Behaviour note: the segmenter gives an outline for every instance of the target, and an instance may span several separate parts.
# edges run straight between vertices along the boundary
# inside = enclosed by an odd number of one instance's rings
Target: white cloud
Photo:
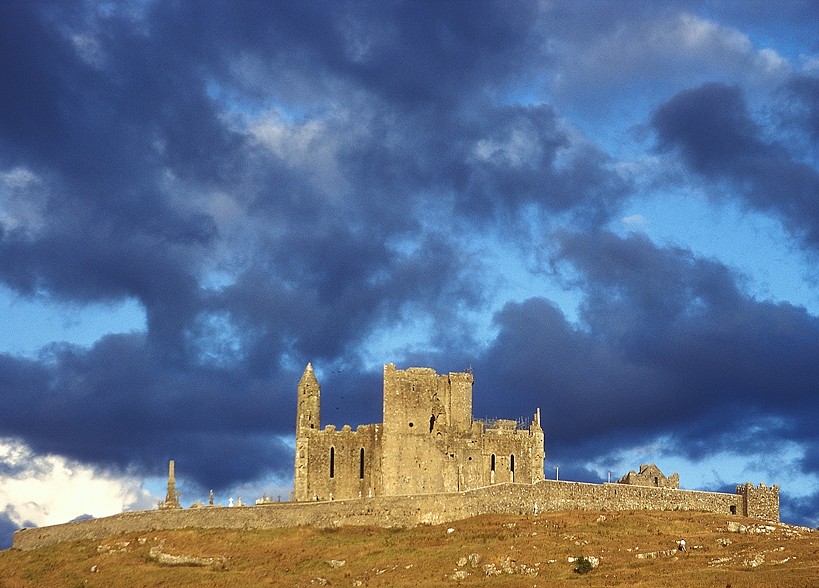
[[[539,144],[538,138],[523,130],[514,129],[504,141],[496,141],[489,139],[478,140],[472,152],[476,158],[483,161],[492,161],[518,168],[535,164],[540,158],[542,150]]]
[[[815,55],[807,56],[800,56],[802,71],[811,74],[815,73],[819,73],[819,56]]]
[[[624,225],[633,227],[636,226],[642,226],[647,224],[647,219],[643,215],[639,214],[632,214],[622,218],[621,221]]]
[[[340,111],[333,111],[332,118],[320,119],[288,120],[290,117],[286,111],[272,110],[250,121],[249,134],[255,142],[265,148],[291,169],[301,169],[304,173],[304,177],[310,180],[317,190],[326,190],[331,194],[343,192],[349,189],[349,185],[339,164],[337,156],[339,145],[335,125],[345,125],[347,114]]]
[[[159,498],[150,496],[137,478],[97,471],[93,468],[57,455],[38,455],[22,442],[9,438],[0,439],[0,510],[5,509],[13,521],[22,526],[27,520],[39,526],[63,523],[85,514],[97,517],[112,515],[127,510],[151,508]]]
[[[552,88],[560,102],[572,109],[584,112],[588,115],[630,117],[631,123],[645,116],[634,110],[651,109],[657,100],[663,100],[681,90],[718,79],[724,82],[764,91],[773,91],[793,72],[793,66],[773,48],[756,47],[747,35],[737,30],[688,13],[681,13],[672,18],[639,19],[616,27],[608,34],[574,47],[576,53],[567,52],[567,61],[563,67],[563,73],[556,76]]]
[[[21,227],[25,227],[30,230],[40,228],[43,223],[43,215],[39,194],[43,181],[35,174],[26,168],[22,167],[16,167],[0,172],[0,227],[8,231]]]

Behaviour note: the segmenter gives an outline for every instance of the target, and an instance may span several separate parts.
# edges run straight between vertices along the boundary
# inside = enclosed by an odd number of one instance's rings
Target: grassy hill
[[[81,541],[27,551],[0,551],[0,588],[30,586],[78,587],[83,586],[221,586],[233,588],[248,586],[376,586],[405,587],[437,586],[536,587],[567,585],[584,586],[720,587],[773,586],[819,586],[819,532],[783,525],[769,525],[748,519],[699,513],[610,512],[581,512],[545,513],[530,517],[483,516],[443,525],[398,530],[364,527],[353,527],[323,530],[308,528],[265,530],[207,530],[189,529],[125,535],[100,541]],[[569,559],[580,556],[599,558],[598,568],[579,574]],[[687,542],[687,554],[676,550],[680,538]]]

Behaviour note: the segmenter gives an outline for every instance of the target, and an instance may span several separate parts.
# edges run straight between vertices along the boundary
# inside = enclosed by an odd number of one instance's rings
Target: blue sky
[[[307,362],[313,362],[323,386],[326,425],[380,422],[382,363],[475,371],[475,415],[515,418],[542,408],[549,475],[559,466],[562,480],[603,481],[649,461],[680,474],[683,487],[721,490],[746,481],[782,484],[782,515],[786,521],[817,526],[819,328],[819,6],[816,2],[317,2],[237,3],[210,1],[170,3],[32,2],[0,6],[0,238],[0,515],[0,547],[15,527],[151,506],[160,497],[168,459],[175,459],[184,501],[235,496],[286,495],[292,481],[295,386]]]

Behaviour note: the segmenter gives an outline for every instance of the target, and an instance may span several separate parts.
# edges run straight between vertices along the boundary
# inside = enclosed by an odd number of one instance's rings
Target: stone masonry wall
[[[362,425],[353,431],[347,424],[339,431],[331,424],[320,430],[302,431],[301,442],[297,447],[298,459],[308,463],[309,473],[303,496],[297,497],[304,501],[323,501],[338,498],[357,498],[371,496],[380,494],[380,468],[381,462],[380,425]]]
[[[779,485],[769,487],[764,484],[757,486],[749,482],[747,484],[737,485],[736,493],[743,496],[743,515],[772,520],[778,520],[779,516]]]
[[[366,525],[386,527],[409,527],[419,524],[440,524],[482,514],[506,514],[525,515],[548,511],[569,510],[633,510],[696,511],[743,515],[746,511],[745,494],[731,494],[613,484],[592,484],[546,480],[536,484],[504,484],[458,493],[390,496],[308,503],[278,503],[258,506],[225,508],[221,507],[123,513],[115,516],[18,531],[14,536],[14,548],[30,549],[66,541],[103,538],[124,533],[138,533],[181,528],[280,528],[308,525],[324,528],[348,525]],[[748,516],[778,522],[779,512],[754,513],[752,504]]]

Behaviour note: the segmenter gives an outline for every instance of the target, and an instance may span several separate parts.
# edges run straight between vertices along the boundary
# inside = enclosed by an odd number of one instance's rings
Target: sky
[[[654,461],[665,472],[679,471],[684,488],[730,491],[744,481],[781,485],[783,521],[819,526],[819,52],[819,1],[744,1],[289,2],[40,1],[0,3],[0,475],[0,548],[9,546],[13,529],[154,506],[163,496],[168,459],[174,459],[183,504],[206,499],[211,487],[220,505],[232,497],[287,496],[292,484],[296,384],[309,361],[322,383],[323,425],[380,423],[383,364],[433,367],[441,373],[474,370],[474,417],[526,418],[540,407],[546,436],[546,477],[599,483]]]

